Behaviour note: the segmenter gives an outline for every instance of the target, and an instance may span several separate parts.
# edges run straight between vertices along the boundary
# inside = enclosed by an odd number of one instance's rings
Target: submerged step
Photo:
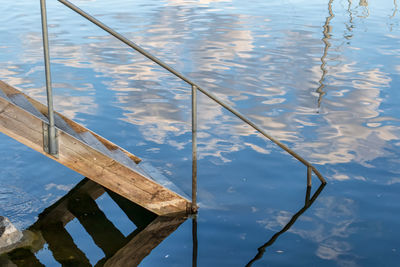
[[[3,99],[9,100],[8,96],[0,89],[0,97],[5,98]]]
[[[104,154],[111,157],[112,155],[109,149],[92,134],[92,133],[88,131],[86,132],[79,133],[80,138],[86,143],[91,146],[95,149]]]
[[[29,112],[37,117],[38,117],[47,123],[49,123],[49,122],[48,118],[33,106],[33,105],[24,95],[20,94],[12,94],[7,96],[1,89],[0,92],[0,96],[8,100],[9,100],[18,106]],[[81,137],[75,132],[61,116],[56,113],[54,113],[55,126],[74,137],[82,141],[83,141]]]
[[[121,150],[119,149],[114,149],[116,150],[111,150],[110,153],[112,158],[120,163],[121,163],[133,170],[145,176],[147,176],[143,172],[138,166],[138,164],[137,164]]]
[[[167,188],[184,197],[189,198],[187,194],[184,192],[165,176],[156,168],[149,163],[145,162],[138,163],[138,167],[144,171],[147,175],[149,177],[156,182],[161,185]]]
[[[13,95],[8,95],[8,98],[15,104],[23,109],[27,111],[46,122],[48,122],[48,120],[42,113],[37,110],[25,96],[21,94],[11,94]]]
[[[59,115],[56,113],[54,113],[54,116],[55,126],[72,136],[79,140],[83,141],[79,134],[69,126],[67,122]]]

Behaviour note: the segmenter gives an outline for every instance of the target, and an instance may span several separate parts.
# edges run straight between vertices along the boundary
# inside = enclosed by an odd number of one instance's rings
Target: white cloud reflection
[[[303,214],[299,219],[299,222],[293,225],[288,231],[289,232],[314,243],[318,246],[315,253],[320,259],[336,261],[339,266],[357,266],[356,263],[358,256],[353,253],[353,248],[347,240],[349,236],[356,233],[357,229],[353,226],[357,221],[356,213],[357,207],[352,199],[329,196],[329,197],[319,197],[319,206],[310,210],[314,213],[308,216]],[[283,211],[277,211],[270,209],[268,211],[269,217],[265,219],[257,221],[258,224],[271,231],[280,231],[290,220],[293,215],[291,212]]]

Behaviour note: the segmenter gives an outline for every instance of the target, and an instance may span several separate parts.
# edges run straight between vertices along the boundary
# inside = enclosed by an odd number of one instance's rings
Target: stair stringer
[[[30,113],[4,98],[0,98],[0,131],[14,139],[50,158],[71,169],[81,174],[158,215],[166,215],[176,213],[186,213],[187,209],[190,205],[189,200],[157,183],[93,148],[89,145],[61,130],[58,131],[59,153],[58,157],[54,157],[46,153],[43,149],[43,123],[46,123],[42,119]],[[0,81],[0,88],[8,94],[15,93],[23,94],[41,113],[47,116],[47,107],[22,93],[16,89]],[[124,150],[93,132],[89,131],[109,149],[120,149],[129,157],[136,162],[140,162],[139,158]],[[89,130],[58,113],[77,133]]]

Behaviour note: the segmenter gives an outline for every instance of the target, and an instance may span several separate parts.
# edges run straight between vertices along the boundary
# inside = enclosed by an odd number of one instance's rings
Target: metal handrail
[[[307,167],[307,185],[311,187],[311,175],[313,171],[322,183],[326,185],[326,181],[316,168],[310,163],[285,145],[267,133],[257,125],[245,116],[209,91],[203,88],[167,64],[125,37],[82,10],[67,0],[58,0],[58,1],[96,25],[146,57],[174,75],[189,84],[192,88],[192,157],[193,161],[192,170],[192,209],[197,210],[196,202],[197,182],[197,148],[196,143],[197,139],[196,135],[197,131],[197,90],[198,90],[220,105],[267,138],[291,155]]]
[[[45,0],[40,0],[41,12],[42,35],[43,43],[44,60],[45,70],[46,87],[47,97],[48,115],[49,123],[47,131],[48,131],[48,136],[43,138],[48,138],[47,143],[48,141],[48,153],[54,156],[58,155],[58,149],[56,141],[56,133],[54,115],[53,102],[53,98],[51,80],[50,62],[49,51],[48,33],[46,5]]]

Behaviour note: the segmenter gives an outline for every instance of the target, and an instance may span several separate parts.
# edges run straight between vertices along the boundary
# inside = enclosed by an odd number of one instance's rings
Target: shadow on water
[[[85,178],[63,197],[54,204],[47,208],[40,214],[38,219],[28,230],[35,233],[42,239],[41,246],[37,251],[43,248],[46,242],[55,260],[63,266],[92,266],[86,255],[75,243],[73,239],[66,229],[66,225],[71,221],[76,218],[93,240],[96,245],[103,251],[105,257],[98,261],[94,266],[136,266],[156,247],[185,221],[187,217],[174,217],[158,216],[120,196]],[[125,237],[106,216],[100,209],[95,200],[105,193],[106,192],[136,226],[135,230]],[[19,248],[7,253],[8,260],[18,266],[44,266],[35,256],[35,249],[25,248]]]
[[[279,231],[274,234],[265,244],[258,248],[258,252],[256,256],[246,265],[246,267],[250,267],[256,261],[262,258],[267,248],[268,247],[272,245],[278,238],[281,235],[290,229],[297,220],[314,202],[320,194],[324,188],[326,184],[321,184],[312,196],[311,195],[311,187],[307,186],[305,201],[304,205],[298,212],[294,214],[288,223]]]

